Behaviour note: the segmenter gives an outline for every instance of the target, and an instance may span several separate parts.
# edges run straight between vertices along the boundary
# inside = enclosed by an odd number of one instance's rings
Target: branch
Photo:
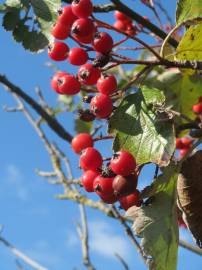
[[[82,247],[83,261],[84,266],[89,270],[95,270],[95,269],[91,262],[89,252],[89,238],[88,231],[87,218],[85,208],[83,205],[79,204],[80,213],[81,219],[81,227],[78,223],[77,228],[77,229],[79,236],[81,240]]]
[[[22,260],[27,264],[31,266],[33,268],[37,270],[48,270],[48,269],[42,266],[37,262],[33,260],[26,255],[15,247],[5,239],[2,237],[0,237],[0,242],[4,244],[16,257]]]
[[[183,240],[180,240],[179,242],[180,246],[192,252],[201,256],[202,256],[202,250],[199,248],[190,244],[187,242]]]
[[[42,106],[41,106],[33,99],[23,91],[23,90],[12,83],[4,76],[0,74],[0,83],[1,83],[5,86],[13,93],[14,93],[21,98],[33,108],[47,123],[50,128],[60,137],[66,141],[70,143],[71,143],[72,137],[72,135],[68,133],[58,121],[47,113],[43,108]]]

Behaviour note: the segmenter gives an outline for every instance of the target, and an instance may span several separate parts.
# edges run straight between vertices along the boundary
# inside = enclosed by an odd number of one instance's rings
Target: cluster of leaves
[[[0,5],[0,12],[4,13],[3,22],[3,26],[6,31],[11,31],[15,41],[21,43],[25,49],[29,50],[33,52],[38,52],[46,48],[52,39],[50,32],[50,30],[57,17],[57,12],[61,7],[61,1],[59,0],[22,0],[6,0],[5,3]]]

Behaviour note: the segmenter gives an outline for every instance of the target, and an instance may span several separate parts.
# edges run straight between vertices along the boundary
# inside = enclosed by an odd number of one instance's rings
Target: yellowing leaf
[[[176,19],[176,21],[177,25],[181,25],[180,24],[189,22],[198,19],[196,20],[202,19],[202,0],[179,0],[177,4]]]

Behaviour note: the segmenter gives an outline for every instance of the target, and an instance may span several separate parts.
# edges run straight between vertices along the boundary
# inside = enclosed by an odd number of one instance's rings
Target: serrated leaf
[[[163,174],[156,179],[154,183],[156,187],[156,192],[150,201],[150,203],[141,207],[132,207],[127,211],[126,216],[132,218],[134,221],[133,228],[136,234],[137,235],[142,238],[141,244],[146,255],[151,258],[148,262],[150,270],[176,270],[177,266],[177,258],[178,242],[179,238],[178,233],[177,217],[176,204],[176,195],[177,171],[176,166],[170,165],[165,169]]]
[[[194,119],[195,115],[192,110],[192,105],[198,102],[198,96],[202,96],[202,79],[200,75],[195,75],[191,76],[181,73],[177,70],[171,70],[165,72],[157,77],[153,84],[160,89],[163,90],[166,96],[167,104],[172,106],[172,110],[173,109],[187,116],[192,119]]]
[[[13,32],[13,37],[16,42],[21,42],[27,38],[27,35],[29,35],[29,27],[22,22],[23,23],[19,22],[21,23],[18,23],[17,28],[16,26]]]
[[[20,10],[18,9],[13,9],[13,10],[6,13],[3,18],[3,22],[2,24],[6,31],[10,31],[14,30],[16,26],[20,19]]]
[[[176,50],[176,53],[175,58],[178,60],[202,60],[202,24],[197,24],[199,25],[191,26],[190,26],[181,40]]]
[[[190,21],[197,20],[201,20],[202,18],[202,1],[200,0],[178,0],[176,14],[176,21],[177,25],[179,25],[183,23],[189,23]]]
[[[75,120],[75,131],[78,133],[90,133],[92,128],[92,122],[85,122],[81,120],[78,118]]]
[[[164,93],[154,88],[149,88],[145,86],[141,88],[141,90],[134,94],[127,96],[121,103],[110,120],[110,128],[116,132],[116,135],[113,147],[114,151],[117,151],[123,149],[130,151],[135,157],[138,163],[141,164],[149,162],[153,162],[162,166],[164,166],[168,164],[175,148],[173,126],[171,122],[166,119],[167,116],[156,112],[155,111],[154,107],[163,107],[165,100]]]
[[[24,38],[22,42],[22,46],[23,45],[25,49],[30,50],[32,52],[39,52],[43,50],[49,43],[49,41],[44,35],[42,32],[38,33],[37,31],[31,31],[33,32],[28,32],[26,36]]]
[[[46,21],[51,21],[52,19],[52,12],[51,7],[47,4],[49,3],[46,3],[50,1],[38,0],[30,0],[32,6],[34,10],[35,15],[40,18]],[[51,4],[51,1],[50,2]]]

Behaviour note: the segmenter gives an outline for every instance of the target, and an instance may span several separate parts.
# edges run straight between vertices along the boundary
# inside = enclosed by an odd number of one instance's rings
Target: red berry
[[[79,48],[73,48],[70,50],[68,59],[70,64],[74,65],[78,65],[78,66],[82,65],[86,63],[88,59],[88,55],[86,51],[82,48],[78,47]]]
[[[137,189],[135,192],[127,196],[123,197],[119,200],[122,208],[126,211],[127,210],[131,207],[135,205],[139,207],[141,204],[140,200],[139,199],[139,192]]]
[[[197,114],[201,114],[202,112],[202,102],[200,102],[192,106],[192,111]]]
[[[92,14],[93,8],[92,2],[89,0],[74,0],[72,3],[72,10],[75,15],[80,18],[86,18],[90,16]]]
[[[74,35],[74,37],[76,41],[84,44],[88,44],[92,43],[93,37],[92,33],[90,34],[89,35],[85,37],[81,37],[77,35]]]
[[[122,31],[126,31],[127,29],[127,24],[123,22],[125,21],[118,20],[114,23],[113,27],[114,26],[117,30]]]
[[[94,23],[91,19],[87,18],[84,19],[80,19],[76,20],[72,26],[72,30],[73,36],[82,37],[84,38],[89,36],[92,35],[92,38],[94,34],[96,29]]]
[[[191,148],[184,148],[180,150],[179,149],[179,153],[180,157],[184,157],[189,150]]]
[[[115,11],[114,14],[116,19],[122,21],[124,21],[124,23],[127,22],[131,22],[131,20],[128,16],[123,13],[119,11]]]
[[[57,22],[53,27],[53,28],[51,32],[52,35],[57,39],[63,40],[67,38],[69,36],[70,32],[70,27],[63,24],[59,22]]]
[[[71,27],[74,22],[74,21],[78,19],[77,16],[76,17],[72,11],[72,7],[70,6],[65,6],[60,13],[60,16],[58,18],[58,22],[70,27]]]
[[[66,74],[68,75],[63,76],[59,78],[58,89],[62,94],[70,95],[74,95],[80,92],[80,84],[76,77],[72,75]]]
[[[78,76],[81,82],[85,85],[92,85],[96,84],[101,75],[101,72],[99,68],[96,68],[91,64],[88,63],[81,66],[78,72]]]
[[[65,60],[68,56],[69,48],[65,43],[61,42],[56,42],[52,44],[48,47],[48,55],[52,60],[57,61],[61,61]]]
[[[117,81],[115,76],[113,75],[104,75],[106,76],[102,76],[97,82],[97,88],[99,92],[105,95],[110,95],[114,93],[117,89]]]
[[[94,186],[94,190],[98,195],[102,196],[103,195],[113,195],[114,191],[113,189],[113,185],[114,177],[104,177],[100,175],[96,177],[94,181],[93,188]]]
[[[184,145],[181,140],[181,138],[176,138],[176,149],[181,149],[185,146]]]
[[[127,151],[120,151],[113,156],[111,160],[110,165],[111,168],[114,173],[120,175],[127,176],[134,172],[134,171],[136,167],[136,161],[132,154],[131,154]]]
[[[113,108],[113,104],[111,99],[106,95],[100,94],[101,95],[97,95],[91,99],[90,108],[93,113],[94,113],[97,118],[104,119],[109,117],[112,112]]]
[[[69,75],[65,72],[62,72],[61,71],[57,72],[52,78],[51,81],[51,85],[52,89],[54,89],[57,93],[62,94],[59,90],[58,83],[59,85],[59,81],[58,81],[60,77],[67,75]]]
[[[89,147],[93,147],[93,140],[91,136],[87,133],[81,133],[77,135],[73,138],[73,139],[71,143],[71,145],[75,153],[79,154],[80,152]]]
[[[113,185],[114,193],[115,195],[120,197],[121,196],[125,196],[130,194],[134,192],[137,186],[137,175],[136,173],[128,176],[123,177],[125,176],[118,175],[114,178]]]
[[[113,195],[99,194],[99,196],[103,202],[107,203],[108,204],[115,204],[113,203],[117,202],[118,199],[117,196],[116,196],[112,194]]]
[[[84,170],[95,170],[102,166],[102,157],[99,151],[92,147],[87,147],[83,152],[80,158],[80,167]]]
[[[181,137],[181,141],[183,145],[183,148],[190,148],[192,144],[193,140],[191,138],[187,137],[183,137],[182,139]]]
[[[94,192],[93,184],[95,179],[99,174],[97,171],[89,170],[87,172],[86,170],[81,178],[81,181],[84,188],[87,192]]]
[[[104,32],[98,32],[94,35],[93,42],[93,47],[95,51],[106,54],[107,53],[108,53],[112,50],[113,46],[113,40],[112,38],[108,33]]]

